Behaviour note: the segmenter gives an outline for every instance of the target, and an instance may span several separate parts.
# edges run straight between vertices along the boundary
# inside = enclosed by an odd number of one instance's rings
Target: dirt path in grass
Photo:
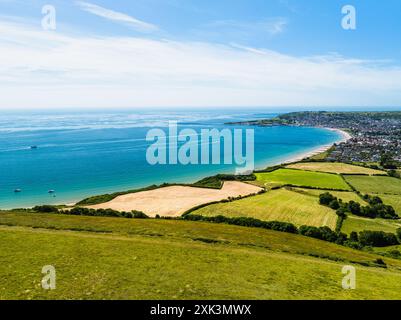
[[[245,183],[234,181],[226,181],[221,190],[217,189],[199,188],[183,186],[173,186],[147,191],[124,195],[118,197],[106,203],[90,206],[87,208],[100,209],[111,209],[119,211],[125,211],[129,212],[133,210],[141,211],[154,218],[156,215],[174,217],[180,216],[188,210],[197,206],[234,197],[245,196],[257,193],[263,189],[256,186]]]

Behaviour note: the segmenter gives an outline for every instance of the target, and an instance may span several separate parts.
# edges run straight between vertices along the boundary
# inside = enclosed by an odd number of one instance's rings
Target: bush
[[[351,231],[350,237],[350,241],[357,242],[359,241],[358,234],[357,232],[353,231],[352,233]]]
[[[43,205],[41,206],[36,206],[32,209],[36,212],[45,213],[59,213],[59,209],[57,207],[49,205]]]
[[[394,245],[400,244],[395,234],[390,233],[386,233],[382,231],[363,231],[359,233],[359,242],[364,246],[382,247]]]
[[[336,199],[334,200],[333,200],[329,203],[329,207],[334,210],[336,210],[340,208],[340,204],[338,200]]]
[[[343,207],[341,207],[337,209],[336,212],[336,213],[339,217],[340,218],[345,219],[347,217],[345,208]]]
[[[347,206],[348,211],[352,214],[357,215],[361,215],[361,205],[358,203],[354,201],[350,201]]]
[[[373,262],[381,266],[386,266],[386,264],[383,259],[379,258],[377,259]]]
[[[333,231],[329,228],[325,226],[325,227],[302,226],[301,226],[299,229],[299,233],[305,236],[314,238],[326,241],[339,243],[340,244],[344,243],[347,239],[347,236],[344,234],[339,234]]]
[[[328,192],[324,193],[319,196],[319,203],[322,205],[328,206],[334,201],[338,199],[332,195]]]
[[[364,247],[358,242],[349,240],[343,243],[344,247],[345,246],[353,249],[360,250]]]
[[[393,207],[387,205],[381,204],[378,204],[370,206],[366,207],[363,207],[361,211],[361,216],[372,218],[394,219],[399,219],[399,217],[395,211]]]
[[[383,202],[381,198],[377,196],[364,195],[364,200],[366,200],[370,205],[383,204]]]
[[[401,252],[398,250],[392,250],[388,252],[389,255],[394,258],[400,258],[401,256]]]
[[[401,178],[400,174],[399,174],[396,170],[392,169],[388,171],[388,174],[390,177]]]
[[[399,217],[392,206],[387,205],[383,204],[383,202],[381,198],[377,196],[364,195],[363,198],[365,200],[369,203],[369,206],[362,207],[357,203],[353,201],[350,201],[347,206],[347,210],[353,214],[359,216],[361,216],[374,219],[374,218],[393,219],[399,219]]]

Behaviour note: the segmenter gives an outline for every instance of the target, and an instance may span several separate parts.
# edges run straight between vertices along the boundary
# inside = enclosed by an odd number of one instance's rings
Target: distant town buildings
[[[281,115],[277,118],[273,119],[248,122],[248,124],[267,126],[268,125],[290,125],[335,128],[345,130],[351,134],[353,138],[346,142],[335,146],[330,152],[327,158],[328,161],[355,162],[379,162],[383,154],[391,155],[393,161],[401,162],[401,112],[295,112]]]

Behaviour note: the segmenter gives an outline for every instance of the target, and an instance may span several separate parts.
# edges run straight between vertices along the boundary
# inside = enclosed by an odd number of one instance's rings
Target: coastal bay
[[[30,207],[41,204],[49,204],[74,203],[88,196],[143,187],[154,184],[171,183],[192,183],[202,178],[220,173],[232,173],[235,169],[235,165],[161,165],[151,166],[145,161],[146,149],[149,144],[145,141],[146,133],[152,128],[164,128],[169,120],[177,120],[182,128],[193,128],[198,131],[202,128],[234,128],[224,124],[229,121],[239,121],[273,117],[277,115],[258,112],[241,112],[237,111],[229,111],[188,113],[184,112],[164,112],[153,113],[129,112],[87,113],[12,115],[0,119],[0,129],[2,133],[0,140],[0,174],[2,185],[0,192],[0,208]],[[319,152],[336,142],[344,140],[346,136],[339,132],[322,128],[296,127],[255,127],[255,168],[261,169],[271,165],[282,163]],[[233,126],[244,129],[250,126]],[[20,193],[14,193],[15,189],[21,189]],[[34,150],[30,146],[38,146]],[[50,189],[56,192],[49,193]]]

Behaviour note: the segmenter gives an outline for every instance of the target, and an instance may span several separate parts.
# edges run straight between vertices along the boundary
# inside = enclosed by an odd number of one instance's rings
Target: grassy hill
[[[289,222],[299,226],[303,225],[320,226],[327,226],[334,230],[336,226],[337,216],[332,209],[319,205],[317,197],[299,192],[293,191],[289,188],[276,189],[257,196],[243,199],[227,203],[220,203],[211,205],[200,209],[192,213],[207,216],[224,215],[230,217],[251,217],[267,221],[278,221]]]
[[[201,299],[400,299],[399,282],[401,278],[401,261],[385,258],[388,269],[376,267],[376,255],[301,236],[260,229],[186,221],[146,220],[55,215],[11,212],[0,212],[0,275],[0,299]],[[56,267],[57,275],[57,290],[47,291],[40,288],[42,266],[50,264]],[[341,285],[342,276],[341,269],[346,264],[353,264],[357,269],[357,290],[342,290]],[[371,290],[379,286],[381,290]]]
[[[268,186],[293,185],[293,186],[310,187],[328,189],[351,190],[349,186],[345,182],[339,175],[325,173],[305,171],[300,170],[284,169],[280,169],[270,172],[256,173],[257,181],[260,185]]]

